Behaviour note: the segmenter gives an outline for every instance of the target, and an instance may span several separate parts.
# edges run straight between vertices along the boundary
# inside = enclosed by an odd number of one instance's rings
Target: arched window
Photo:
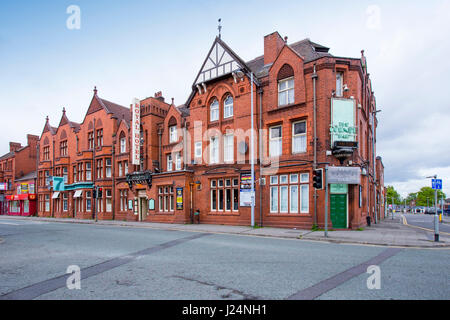
[[[279,71],[277,78],[278,82],[278,91],[279,103],[278,101],[279,106],[289,105],[294,103],[294,71],[290,65],[285,64]]]
[[[216,99],[211,103],[210,110],[210,121],[218,121],[219,119],[219,103]]]
[[[233,117],[233,97],[230,95],[225,99],[224,104],[224,119],[228,118]]]
[[[169,143],[173,143],[178,142],[177,122],[174,117],[171,117],[168,124],[169,128]]]

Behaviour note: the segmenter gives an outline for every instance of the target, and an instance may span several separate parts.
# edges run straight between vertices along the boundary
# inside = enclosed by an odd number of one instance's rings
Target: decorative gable
[[[205,82],[231,73],[245,67],[240,60],[231,50],[227,45],[218,38],[217,37],[211,49],[208,54],[208,56],[203,65],[193,85],[201,84]]]

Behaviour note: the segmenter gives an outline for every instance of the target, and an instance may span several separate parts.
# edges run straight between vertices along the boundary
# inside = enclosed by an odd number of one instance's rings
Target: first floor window
[[[225,135],[224,138],[224,162],[233,162],[234,160],[234,135],[230,134],[231,135]]]
[[[269,156],[272,157],[278,157],[282,155],[282,126],[274,126],[276,127],[271,127],[269,131]]]
[[[306,144],[307,140],[306,127],[306,121],[301,121],[293,123],[292,144],[293,148],[292,152],[295,153],[301,153],[306,152],[307,147]]]
[[[196,142],[195,145],[195,158],[197,158],[201,159],[202,157],[202,142]]]
[[[127,211],[127,190],[120,190],[120,211]]]
[[[67,193],[63,193],[63,211],[66,212],[68,211],[68,195]]]
[[[106,162],[106,177],[109,178],[111,177],[112,171],[112,162],[110,158],[108,158],[104,161]]]
[[[50,210],[50,195],[46,194],[48,195],[45,195],[45,212],[49,212]]]
[[[182,164],[181,157],[181,153],[179,152],[177,152],[175,158],[176,156],[175,161],[175,170],[179,171],[180,169],[181,171],[182,167],[181,162]]]
[[[173,171],[173,162],[172,155],[170,154],[168,155],[167,156],[167,170],[168,172]]]
[[[217,164],[219,160],[219,142],[218,137],[211,137],[210,140],[210,164]]]

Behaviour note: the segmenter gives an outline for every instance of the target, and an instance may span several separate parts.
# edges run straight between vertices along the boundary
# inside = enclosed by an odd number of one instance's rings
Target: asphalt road
[[[434,215],[418,214],[402,214],[404,215],[406,219],[408,224],[412,226],[415,226],[430,230],[434,235],[434,219],[435,219]],[[450,224],[446,223],[439,223],[439,228],[440,232],[445,232],[450,235]]]
[[[370,246],[334,244],[318,242],[232,235],[196,233],[137,228],[30,221],[8,221],[0,219],[0,299],[179,299],[183,300],[214,299],[234,300],[251,299],[450,299],[448,268],[450,264],[450,249],[405,249]],[[75,264],[81,268],[81,290],[70,290],[66,287],[67,267]],[[381,289],[368,290],[367,281],[371,275],[366,272],[369,265],[379,266],[381,274]]]

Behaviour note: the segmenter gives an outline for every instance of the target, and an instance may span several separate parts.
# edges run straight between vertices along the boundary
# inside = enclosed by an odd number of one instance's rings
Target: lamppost
[[[376,167],[376,163],[375,142],[375,122],[376,114],[382,111],[383,110],[375,110],[371,112],[372,117],[372,143],[373,163],[373,176],[374,184],[374,205],[375,203],[374,210],[375,210],[374,214],[375,218],[375,222],[377,225],[378,221],[377,198],[377,184]]]

